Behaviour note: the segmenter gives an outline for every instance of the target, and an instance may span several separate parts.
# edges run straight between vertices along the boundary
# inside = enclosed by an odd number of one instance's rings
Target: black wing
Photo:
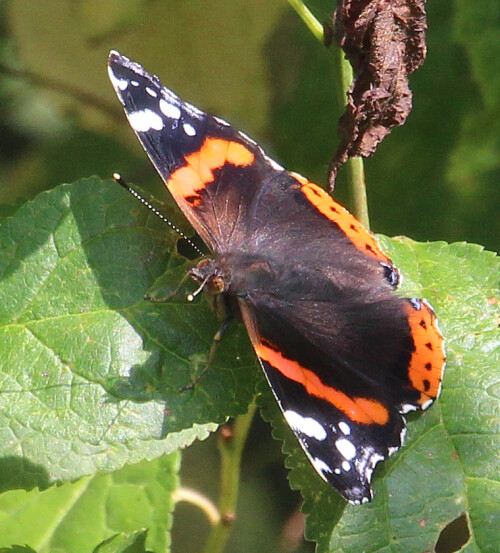
[[[343,289],[321,275],[301,265],[280,267],[254,263],[255,273],[249,265],[233,279],[234,292],[238,297],[243,318],[262,367],[286,419],[318,473],[352,503],[367,502],[372,498],[370,483],[375,465],[395,452],[403,443],[406,422],[401,414],[409,410],[428,407],[439,392],[444,358],[441,334],[429,323],[424,336],[420,335],[419,316],[434,320],[433,312],[422,302],[397,297],[385,286],[371,284],[368,280],[357,288]],[[422,370],[432,384],[417,381]],[[431,360],[435,367],[433,371],[423,368]],[[426,346],[429,341],[436,347],[432,353]]]
[[[242,231],[249,218],[249,207],[259,193],[262,184],[284,169],[268,158],[257,144],[222,120],[211,116],[183,101],[171,91],[162,85],[157,77],[146,72],[142,66],[115,52],[110,52],[108,69],[110,78],[130,123],[146,152],[178,204],[195,229],[214,253],[223,253],[231,249],[233,244],[242,242]]]

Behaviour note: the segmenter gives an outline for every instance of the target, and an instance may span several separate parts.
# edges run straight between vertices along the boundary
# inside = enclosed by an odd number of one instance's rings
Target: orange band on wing
[[[389,413],[386,407],[379,402],[375,400],[360,397],[352,398],[337,390],[324,384],[318,376],[311,371],[303,367],[297,362],[284,357],[280,352],[262,344],[254,345],[257,355],[287,378],[303,385],[309,394],[327,401],[346,415],[353,422],[365,424],[386,424],[389,419]]]
[[[445,361],[444,342],[438,327],[436,318],[431,308],[426,302],[422,301],[420,310],[415,309],[410,303],[407,307],[408,317],[415,348],[410,361],[408,375],[411,383],[414,388],[421,392],[421,396],[418,402],[421,406],[436,398],[439,393]]]
[[[294,173],[292,174],[301,184],[301,190],[309,201],[326,217],[333,222],[337,224],[342,231],[354,245],[357,249],[382,261],[389,264],[391,263],[390,259],[385,255],[379,247],[373,235],[366,230],[359,221],[342,206],[336,202],[320,187],[308,181],[301,176]]]
[[[207,184],[214,181],[214,170],[222,167],[227,163],[239,166],[250,165],[254,159],[254,155],[242,144],[219,138],[207,138],[198,151],[186,156],[186,165],[173,172],[167,183],[168,188],[174,197],[191,198],[191,204]]]
[[[187,164],[172,173],[167,185],[174,197],[190,198],[192,203],[206,185],[214,180],[213,171],[222,167],[227,163],[238,166],[246,166],[251,164],[254,159],[253,153],[240,143],[216,138],[207,138],[199,150],[185,157]]]

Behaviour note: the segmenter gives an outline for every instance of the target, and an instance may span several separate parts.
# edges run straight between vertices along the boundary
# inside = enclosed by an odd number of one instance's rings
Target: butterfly
[[[423,299],[398,297],[394,292],[401,278],[397,269],[379,247],[374,237],[343,207],[334,201],[324,190],[297,173],[287,171],[267,155],[256,142],[221,119],[208,114],[186,102],[161,84],[158,78],[116,51],[110,52],[108,73],[130,124],[179,207],[214,256],[202,259],[189,273],[207,291],[217,312],[242,318],[261,366],[284,416],[317,473],[352,504],[366,503],[372,498],[371,479],[376,464],[396,452],[405,440],[405,412],[427,409],[439,395],[445,363],[444,342],[431,306]]]

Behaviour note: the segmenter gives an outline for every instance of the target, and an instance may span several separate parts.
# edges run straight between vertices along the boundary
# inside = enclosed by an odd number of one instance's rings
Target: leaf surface
[[[33,487],[73,479],[101,470],[113,471],[125,465],[171,452],[205,436],[228,416],[244,412],[254,392],[256,375],[254,359],[245,334],[234,327],[227,332],[228,339],[217,356],[213,367],[191,391],[179,392],[179,387],[190,383],[204,366],[218,322],[204,300],[189,304],[184,300],[191,283],[167,303],[153,304],[142,299],[146,291],[161,295],[175,290],[189,266],[173,251],[177,236],[170,233],[169,228],[113,183],[93,178],[62,186],[39,196],[2,223],[0,240],[0,386],[4,400],[0,407],[0,461],[6,470],[5,486]]]

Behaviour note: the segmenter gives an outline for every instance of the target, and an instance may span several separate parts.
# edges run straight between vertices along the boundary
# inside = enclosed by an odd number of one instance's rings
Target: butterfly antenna
[[[129,186],[119,173],[114,173],[113,178],[116,182],[126,190],[134,197],[137,199],[177,233],[202,257],[207,257],[196,245],[192,240],[175,225],[169,220],[157,209],[149,202],[135,190]]]
[[[201,293],[203,289],[212,275],[209,274],[203,281],[200,285],[194,292],[189,294],[185,297],[188,302],[193,302],[196,297],[197,296]]]

